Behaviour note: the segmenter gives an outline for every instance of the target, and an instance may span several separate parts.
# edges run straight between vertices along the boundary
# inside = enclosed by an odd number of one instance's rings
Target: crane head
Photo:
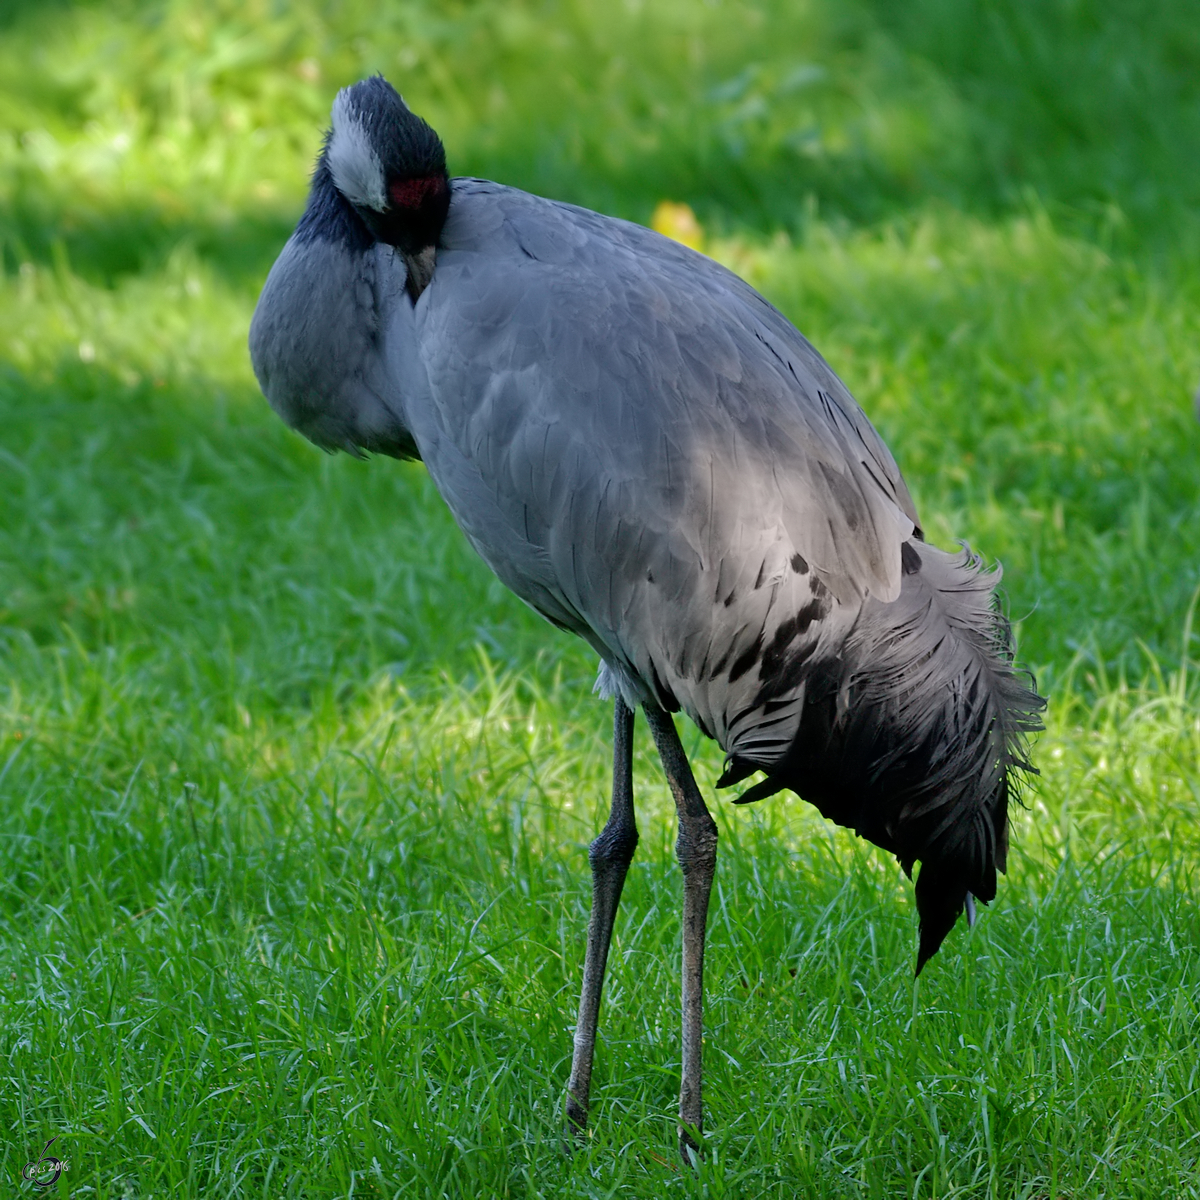
[[[332,108],[332,124],[322,153],[334,183],[376,239],[398,248],[412,267],[425,258],[431,271],[432,257],[449,209],[450,189],[443,144],[431,127],[407,107],[399,93],[379,74],[339,91]]]
[[[267,278],[251,324],[249,342],[253,366],[266,397],[285,422],[326,450],[369,451],[405,458],[420,455],[404,412],[405,397],[419,393],[421,379],[403,374],[413,363],[411,306],[405,314],[401,286],[415,305],[431,280],[440,236],[451,201],[443,144],[382,77],[376,76],[339,91],[332,108],[332,123],[317,162],[306,210]]]

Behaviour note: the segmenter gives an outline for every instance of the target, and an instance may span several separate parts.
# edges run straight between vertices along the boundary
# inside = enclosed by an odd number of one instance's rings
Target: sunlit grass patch
[[[66,385],[79,392],[108,392],[114,387],[136,390],[142,384],[161,389],[168,382],[192,389],[197,381],[208,400],[214,387],[234,385],[244,393],[253,380],[244,352],[246,317],[244,293],[236,292],[185,246],[180,246],[159,271],[126,278],[115,289],[88,283],[76,274],[63,251],[53,265],[41,266],[26,259],[0,292],[0,309],[6,329],[5,363],[42,381],[62,371]]]
[[[678,897],[669,802],[643,732],[636,766],[643,839],[623,904],[605,1010],[592,1149],[572,1166],[560,1157],[556,1133],[586,911],[586,842],[599,826],[607,783],[606,715],[576,684],[499,673],[481,658],[479,683],[466,689],[445,678],[403,684],[387,673],[347,698],[329,693],[292,718],[194,713],[161,748],[126,744],[138,721],[115,714],[135,698],[60,691],[57,710],[11,698],[3,714],[6,911],[14,1018],[5,1052],[23,1076],[55,1061],[55,1094],[26,1099],[26,1120],[68,1130],[80,1162],[114,1180],[99,1159],[120,1150],[127,1178],[204,1188],[229,1175],[262,1185],[272,1169],[294,1189],[339,1188],[374,1159],[386,1190],[426,1179],[490,1188],[532,1169],[541,1189],[590,1196],[592,1168],[642,1193],[685,1184],[664,1157],[675,1083]],[[1152,679],[1093,698],[1062,692],[1039,756],[1048,769],[1018,822],[1010,874],[974,932],[961,927],[916,986],[913,982],[914,912],[897,865],[783,797],[748,812],[717,803],[722,843],[711,930],[708,1054],[712,1185],[840,1195],[848,1177],[866,1188],[923,1175],[938,1196],[995,1185],[1031,1197],[1057,1177],[1115,1186],[1136,1169],[1155,1187],[1190,1170],[1197,972],[1187,828],[1195,826],[1195,704]],[[70,723],[98,715],[104,742],[88,751]],[[718,769],[711,749],[697,756],[701,779]],[[1097,1135],[1108,1148],[1099,1164],[1087,1149]],[[1177,772],[1142,769],[1157,754]],[[220,1103],[220,1133],[206,1116]]]

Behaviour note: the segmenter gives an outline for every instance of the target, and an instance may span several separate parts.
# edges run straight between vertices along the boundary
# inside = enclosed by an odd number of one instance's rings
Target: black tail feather
[[[785,759],[768,767],[769,777],[740,798],[749,801],[787,786],[817,806],[823,814],[895,854],[909,875],[915,862],[922,863],[915,890],[920,923],[918,973],[956,923],[969,893],[985,904],[996,896],[996,872],[1006,866],[1009,798],[1017,799],[1021,775],[1034,772],[1025,752],[1026,737],[1042,727],[1039,716],[1045,702],[1015,668],[1011,629],[994,598],[1000,570],[988,572],[968,550],[955,556],[922,543],[912,543],[920,565],[903,576],[901,595],[889,604],[868,600],[836,656],[811,665],[800,729]],[[745,774],[742,762],[733,762],[730,775]]]
[[[940,869],[941,864],[930,862],[922,865],[915,886],[915,892],[919,915],[919,946],[915,974],[919,976],[926,962],[934,955],[965,909],[969,888],[963,879],[952,872]]]

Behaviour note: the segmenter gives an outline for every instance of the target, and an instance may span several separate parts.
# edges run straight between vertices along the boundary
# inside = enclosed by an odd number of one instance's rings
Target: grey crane
[[[249,331],[253,364],[264,393],[282,419],[324,449],[421,459],[466,537],[503,583],[552,623],[585,639],[601,658],[597,689],[615,703],[612,814],[589,851],[594,891],[566,1110],[573,1128],[585,1129],[600,998],[615,914],[636,840],[631,755],[635,710],[643,709],[679,813],[677,852],[683,875],[681,1154],[691,1161],[700,1140],[702,979],[706,919],[718,831],[695,782],[670,714],[682,710],[727,753],[721,788],[764,774],[734,802],[747,804],[789,787],[831,819],[895,855],[908,875],[918,860],[919,971],[973,900],[991,901],[1006,857],[1008,801],[1028,765],[1023,747],[1044,703],[1014,668],[1010,628],[993,599],[1000,572],[926,544],[912,499],[892,456],[842,382],[799,332],[748,285],[713,261],[637,225],[477,179],[448,177],[442,142],[381,76],[339,92],[303,216],[268,276]]]

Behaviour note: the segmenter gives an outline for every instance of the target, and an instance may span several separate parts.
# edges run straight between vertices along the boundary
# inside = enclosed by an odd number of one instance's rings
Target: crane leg
[[[603,831],[589,846],[589,860],[592,870],[593,892],[582,987],[566,1107],[568,1120],[577,1137],[582,1137],[586,1129],[595,1041],[602,989],[614,922],[628,868],[638,843],[632,792],[632,756],[634,713],[619,696],[615,699],[613,788],[611,812]]]
[[[678,810],[679,826],[676,850],[684,878],[684,901],[682,931],[682,1067],[678,1131],[680,1155],[688,1165],[695,1165],[702,1128],[702,1054],[703,964],[707,912],[716,863],[717,829],[694,779],[671,715],[659,708],[646,705],[645,712]]]

